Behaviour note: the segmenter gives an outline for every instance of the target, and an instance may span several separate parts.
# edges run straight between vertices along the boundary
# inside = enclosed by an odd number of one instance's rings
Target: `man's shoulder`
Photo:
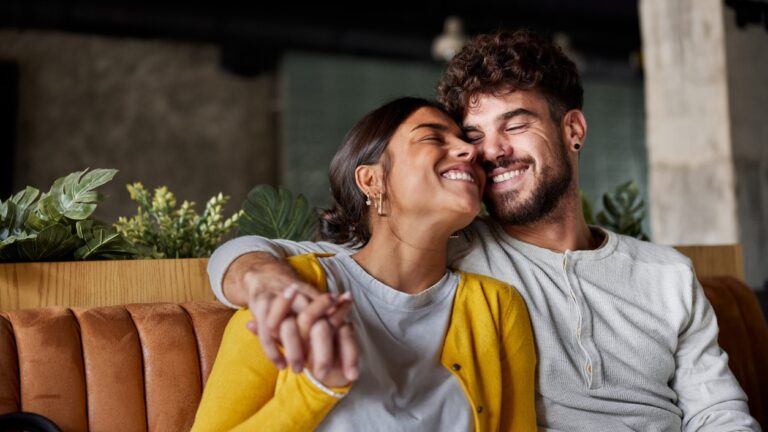
[[[617,240],[616,252],[629,258],[634,261],[641,263],[665,265],[690,267],[691,263],[690,259],[670,246],[655,243],[620,234],[611,233],[610,235],[615,236]]]

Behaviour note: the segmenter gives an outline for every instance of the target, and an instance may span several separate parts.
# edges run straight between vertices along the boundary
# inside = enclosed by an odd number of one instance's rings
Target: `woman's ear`
[[[584,115],[581,110],[574,109],[565,113],[563,117],[563,124],[566,141],[567,146],[576,151],[580,150],[584,145],[587,134],[587,123]]]
[[[355,170],[355,178],[358,188],[365,194],[371,196],[378,194],[384,193],[383,170],[380,165],[360,165]]]

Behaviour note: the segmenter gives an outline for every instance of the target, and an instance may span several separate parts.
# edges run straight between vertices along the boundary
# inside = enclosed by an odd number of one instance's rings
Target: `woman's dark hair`
[[[367,198],[358,187],[355,178],[355,171],[358,166],[375,164],[380,161],[384,164],[385,177],[389,168],[384,153],[394,133],[403,122],[418,109],[424,107],[432,107],[448,114],[442,107],[435,102],[415,97],[402,97],[389,102],[370,112],[357,122],[347,134],[330,164],[329,179],[335,203],[333,208],[322,212],[320,226],[320,233],[323,240],[355,246],[364,246],[370,238],[370,228],[368,224],[368,207],[365,203]]]
[[[438,101],[442,103],[455,119],[462,120],[474,97],[485,93],[498,95],[509,89],[534,89],[540,91],[548,101],[550,113],[553,120],[559,121],[564,113],[571,109],[581,109],[583,104],[583,90],[576,66],[550,39],[540,34],[527,30],[479,35],[470,41],[450,62],[437,86]]]

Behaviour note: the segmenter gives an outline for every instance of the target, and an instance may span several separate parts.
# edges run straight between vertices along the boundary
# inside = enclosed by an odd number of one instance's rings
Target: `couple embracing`
[[[745,396],[728,367],[727,355],[718,347],[716,319],[688,260],[673,250],[586,225],[579,195],[579,156],[587,136],[581,81],[573,63],[548,39],[528,31],[477,36],[452,60],[438,85],[438,104],[418,98],[398,98],[368,113],[350,130],[330,165],[330,178],[335,206],[321,216],[322,242],[292,242],[244,236],[222,245],[209,260],[209,275],[218,299],[234,307],[245,306],[229,321],[192,430],[454,431],[678,431],[687,430],[752,431],[760,429],[748,412]],[[476,219],[483,200],[491,216]]]

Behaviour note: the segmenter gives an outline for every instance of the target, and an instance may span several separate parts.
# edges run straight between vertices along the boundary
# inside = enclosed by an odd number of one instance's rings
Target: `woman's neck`
[[[418,233],[408,231],[395,233],[386,225],[382,224],[374,230],[377,234],[372,236],[368,244],[352,256],[368,273],[381,282],[397,290],[410,294],[418,294],[438,282],[445,274],[447,266],[446,261],[448,234],[422,226]]]

